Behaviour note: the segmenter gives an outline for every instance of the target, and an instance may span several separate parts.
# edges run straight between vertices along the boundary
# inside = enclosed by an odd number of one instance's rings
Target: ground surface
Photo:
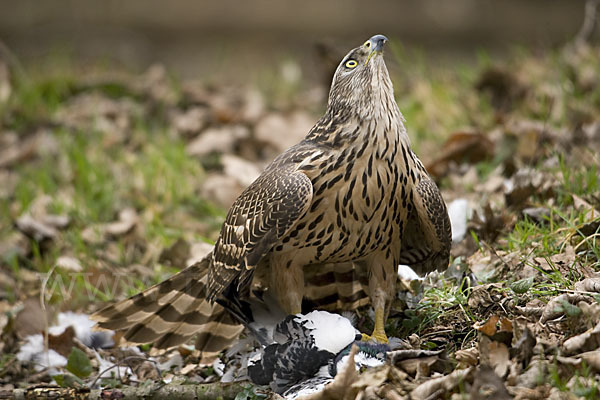
[[[67,366],[48,369],[17,357],[27,336],[47,331],[61,311],[89,314],[110,300],[123,298],[163,279],[204,254],[215,238],[228,205],[274,156],[303,137],[324,108],[326,88],[299,80],[298,65],[291,60],[269,79],[243,87],[179,81],[158,65],[141,73],[119,72],[107,67],[80,69],[61,62],[25,69],[13,58],[0,62],[0,330],[0,390],[23,389],[54,380],[71,387],[155,388],[162,381],[181,384],[219,381],[218,366],[202,366],[198,355],[188,346],[161,355],[146,345],[135,351],[116,348],[95,354],[68,331],[49,335],[47,346],[69,360]],[[438,182],[448,203],[461,198],[468,211],[467,233],[454,244],[449,272],[425,280],[423,298],[416,308],[399,311],[388,321],[387,331],[405,339],[406,347],[430,352],[397,353],[386,365],[356,376],[341,374],[330,398],[353,398],[362,391],[367,398],[532,398],[598,398],[600,369],[600,179],[600,47],[570,46],[552,50],[518,50],[498,61],[481,55],[479,63],[439,69],[432,62],[398,50],[385,56],[395,60],[394,80],[398,103],[406,118],[414,148]],[[136,379],[116,374],[110,379],[95,379],[107,363],[125,359]],[[238,394],[236,399],[265,398],[249,387]],[[366,326],[370,323],[366,309],[359,320]]]

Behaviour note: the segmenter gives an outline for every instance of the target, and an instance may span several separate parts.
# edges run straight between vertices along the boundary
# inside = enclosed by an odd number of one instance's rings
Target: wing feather
[[[247,279],[260,261],[271,249],[281,237],[285,235],[304,214],[310,206],[313,191],[312,182],[304,173],[293,170],[289,171],[284,168],[278,169],[274,168],[265,172],[237,198],[229,211],[222,227],[220,236],[216,243],[209,275],[208,288],[209,297],[212,301],[237,279],[238,283],[245,284],[251,280]]]
[[[444,270],[448,265],[451,243],[451,227],[446,205],[435,182],[423,172],[423,177],[412,191],[412,208],[408,216],[403,237],[400,259],[400,263],[409,265],[416,273],[423,274],[436,270]]]

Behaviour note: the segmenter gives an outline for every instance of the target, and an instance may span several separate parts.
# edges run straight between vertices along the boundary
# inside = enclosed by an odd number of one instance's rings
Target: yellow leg
[[[385,326],[384,315],[385,313],[383,308],[376,308],[375,313],[375,326],[373,332],[371,336],[364,334],[362,336],[362,341],[369,341],[373,340],[379,343],[386,344],[389,342],[387,336],[385,332]]]

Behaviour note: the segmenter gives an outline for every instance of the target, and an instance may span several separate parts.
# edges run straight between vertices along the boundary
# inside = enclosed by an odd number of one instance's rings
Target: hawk
[[[382,35],[375,35],[343,57],[333,77],[326,111],[304,139],[277,157],[237,199],[228,212],[213,250],[201,261],[183,270],[169,279],[133,297],[100,310],[94,317],[102,328],[127,330],[124,338],[135,343],[153,342],[159,349],[176,345],[197,334],[197,348],[207,351],[219,351],[235,339],[253,315],[248,301],[257,285],[269,292],[288,315],[302,312],[303,302],[314,306],[351,308],[369,301],[375,310],[375,327],[371,337],[381,343],[388,342],[383,325],[395,292],[396,268],[399,263],[407,264],[420,273],[448,267],[451,230],[446,206],[437,187],[411,148],[403,117],[395,101],[393,87],[383,57],[383,48],[388,39]]]

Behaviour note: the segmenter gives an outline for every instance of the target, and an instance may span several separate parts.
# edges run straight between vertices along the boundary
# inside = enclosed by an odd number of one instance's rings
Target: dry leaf
[[[600,293],[600,278],[587,278],[583,280],[575,283],[574,289],[577,291],[592,292]]]
[[[495,341],[491,341],[487,350],[488,354],[489,365],[493,368],[495,373],[499,376],[503,378],[505,377],[508,371],[510,361],[509,356],[509,351],[507,346],[503,343]]]
[[[228,209],[238,197],[245,187],[241,185],[236,177],[229,176],[222,174],[213,173],[207,175],[201,187],[201,196],[217,204],[226,209]]]
[[[564,350],[565,354],[570,355],[595,350],[600,347],[600,322],[592,329],[590,329],[583,333],[570,338],[565,341],[562,346]]]
[[[529,328],[525,327],[520,337],[512,348],[510,349],[511,357],[520,362],[525,369],[528,366],[533,355],[533,350],[537,342],[536,338]]]
[[[241,186],[248,186],[260,175],[261,171],[256,165],[239,157],[228,154],[224,154],[221,158],[221,162],[223,165],[223,172],[227,175],[235,178]]]
[[[492,157],[494,153],[494,143],[484,134],[477,132],[454,132],[443,145],[441,155],[434,160],[426,165],[426,169],[433,177],[438,178],[443,176],[449,171],[449,163],[475,163]]]
[[[586,201],[577,195],[573,194],[572,196],[573,200],[573,204],[576,209],[580,211],[585,212],[584,217],[585,221],[587,222],[597,219],[595,218],[600,218],[600,211],[597,210],[591,205]]]
[[[120,211],[119,216],[119,220],[115,222],[109,223],[105,225],[105,231],[109,234],[113,236],[120,236],[130,231],[136,224],[138,220],[138,216],[135,210],[131,208],[127,208]]]
[[[565,293],[550,300],[545,307],[543,312],[540,318],[540,324],[544,324],[549,321],[556,319],[564,315],[563,302],[567,302],[571,304],[577,304],[578,302],[587,300],[586,296],[578,294],[571,294]]]
[[[460,368],[472,367],[477,365],[479,361],[479,351],[475,346],[469,349],[459,350],[455,352],[455,358],[459,363]]]
[[[79,272],[83,271],[83,268],[80,262],[77,258],[68,256],[60,256],[56,261],[56,266],[64,270],[75,272]]]
[[[477,323],[474,325],[474,329],[475,329],[491,338],[497,331],[497,326],[496,326],[500,318],[498,315],[492,315],[484,324]]]
[[[386,357],[392,365],[398,367],[411,376],[415,376],[420,369],[425,376],[429,376],[429,371],[442,371],[447,363],[443,358],[443,351],[441,350],[434,351],[424,350],[396,350],[387,353]]]
[[[71,352],[74,346],[74,339],[76,335],[75,330],[73,326],[68,326],[61,334],[57,335],[48,334],[48,344],[49,348],[54,350],[58,353],[67,358]]]
[[[301,111],[297,111],[287,115],[276,113],[271,113],[261,119],[255,127],[254,136],[256,140],[269,144],[281,152],[292,146],[302,140],[307,134],[315,123],[315,119],[307,113]]]
[[[200,261],[211,251],[212,251],[214,246],[208,243],[204,242],[197,242],[191,244],[190,251],[190,256],[186,262],[186,267]]]
[[[179,267],[181,268],[188,265],[187,262],[190,256],[190,246],[188,242],[182,238],[178,238],[170,247],[162,251],[159,257],[159,263],[167,263],[173,266]]]
[[[135,369],[135,373],[142,382],[149,379],[155,381],[160,379],[160,377],[155,364],[149,361],[144,361]]]
[[[39,297],[30,297],[23,302],[23,307],[20,312],[16,315],[15,322],[15,331],[18,337],[22,339],[27,336],[41,333],[45,331],[46,329],[44,310],[42,310],[39,300]],[[50,312],[46,309],[46,316],[49,317]],[[41,282],[38,276],[38,284]]]
[[[482,364],[475,374],[473,385],[470,392],[472,399],[483,400],[487,399],[500,400],[505,400],[512,399],[505,386],[501,377],[493,370],[488,366]]]
[[[410,393],[412,398],[417,399],[429,399],[435,393],[437,397],[436,398],[445,397],[463,382],[472,380],[474,373],[474,368],[467,368],[469,369],[457,370],[445,376],[430,379],[422,383],[418,386]]]
[[[241,140],[249,136],[248,128],[239,125],[237,126],[227,126],[216,128],[207,129],[189,143],[186,150],[189,155],[196,156],[201,156],[206,155],[212,152],[228,153],[232,152],[237,141]]]
[[[171,116],[171,122],[174,128],[185,135],[198,134],[205,127],[208,122],[209,112],[206,107],[191,107],[186,110],[175,110]]]
[[[587,352],[576,355],[586,362],[586,364],[590,366],[598,373],[600,373],[600,350],[595,350]]]
[[[20,231],[31,237],[38,242],[47,239],[53,239],[58,235],[58,231],[53,227],[35,219],[29,214],[24,214],[16,220],[16,225]]]

